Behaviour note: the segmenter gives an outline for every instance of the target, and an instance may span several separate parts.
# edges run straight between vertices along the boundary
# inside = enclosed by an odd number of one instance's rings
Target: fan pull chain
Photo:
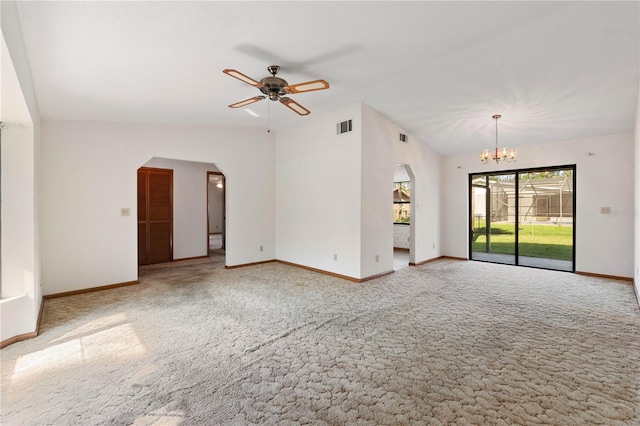
[[[270,130],[270,103],[269,99],[267,103],[268,107],[268,122],[267,131],[269,134]]]

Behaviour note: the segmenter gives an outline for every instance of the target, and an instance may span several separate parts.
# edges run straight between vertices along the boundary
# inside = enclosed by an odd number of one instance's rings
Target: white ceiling
[[[280,76],[292,84],[322,78],[330,82],[330,90],[291,95],[316,116],[361,101],[380,112],[444,156],[476,152],[495,143],[493,114],[500,113],[500,144],[513,147],[574,138],[633,131],[639,81],[639,2],[429,2],[87,2],[49,2],[19,2],[19,11],[42,118],[58,119],[267,127],[267,113],[273,130],[305,120],[280,104],[265,100],[248,107],[258,118],[241,109],[229,109],[227,105],[260,94],[257,89],[221,73],[224,68],[234,68],[258,80],[267,75],[267,65],[281,65]]]

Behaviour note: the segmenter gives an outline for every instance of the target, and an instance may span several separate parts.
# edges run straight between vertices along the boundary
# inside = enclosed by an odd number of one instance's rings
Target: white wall
[[[361,104],[354,104],[322,116],[301,117],[299,124],[288,129],[278,131],[276,149],[276,259],[356,278],[360,278],[360,217],[361,159]],[[353,132],[337,135],[337,123],[353,119]]]
[[[276,150],[276,223],[277,259],[357,278],[366,278],[393,270],[393,247],[392,184],[397,163],[404,163],[411,166],[415,212],[412,218],[416,217],[412,256],[418,262],[439,256],[439,230],[440,210],[439,199],[440,157],[424,145],[409,136],[409,143],[398,142],[400,128],[378,112],[363,104],[354,104],[324,116],[308,118],[293,128],[278,132]],[[353,119],[353,132],[336,135],[336,124],[347,119]],[[338,260],[334,261],[333,254],[338,254]]]
[[[393,202],[392,185],[397,164],[406,164],[410,168],[412,185],[412,230],[415,235],[411,235],[411,262],[417,263],[440,256],[440,196],[440,156],[381,114],[368,106],[363,104],[362,180],[362,278],[393,270],[393,225],[392,206]],[[409,135],[407,144],[399,141],[399,132]],[[375,261],[375,255],[379,255],[379,262]]]
[[[137,280],[137,275],[136,170],[154,157],[216,164],[227,178],[227,233],[226,264],[230,266],[274,259],[275,254],[274,215],[274,143],[272,135],[261,129],[219,127],[59,121],[42,121],[43,229],[43,294],[51,294]],[[120,217],[120,208],[131,208],[131,217]]]
[[[8,122],[2,132],[1,180],[2,186],[2,295],[3,299],[25,295],[25,291],[32,294],[35,287],[35,252],[34,248],[35,234],[34,157],[33,128]]]
[[[3,299],[0,303],[0,342],[16,336],[35,331],[42,298],[40,258],[40,175],[39,171],[40,147],[40,121],[37,102],[34,91],[30,68],[25,49],[16,3],[12,1],[1,1],[0,6],[0,24],[2,39],[0,120],[7,123],[6,129],[2,131],[2,211],[0,215],[2,222],[2,285]]]
[[[394,145],[399,143],[399,128],[385,117],[366,105],[362,105],[362,158],[361,225],[361,243],[362,247],[361,268],[361,277],[365,278],[374,275],[393,271],[393,182],[397,164],[395,157]]]
[[[0,306],[2,313],[1,335],[3,340],[21,334],[35,331],[40,299],[40,285],[36,261],[36,228],[34,148],[33,128],[8,122],[2,131],[1,151],[1,211],[0,215],[2,222],[1,242],[2,278],[2,299]]]
[[[215,164],[159,158],[155,157],[145,164],[146,167],[169,169],[173,170],[173,259],[176,260],[195,257],[208,256],[208,242],[207,221],[208,209],[207,202],[208,180],[207,171],[219,172]]]
[[[418,141],[409,133],[407,143],[398,143],[394,144],[395,161],[400,164],[406,164],[412,174],[412,217],[413,231],[415,235],[411,235],[411,262],[417,263],[436,258],[442,255],[441,242],[441,210],[440,189],[441,157],[423,143],[429,141]]]
[[[469,173],[576,164],[576,175],[577,181],[575,190],[576,202],[576,271],[628,277],[633,277],[634,177],[633,136],[629,134],[617,134],[607,136],[595,137],[520,148],[517,162],[496,165],[494,161],[484,166],[475,155],[448,157],[442,161],[442,207],[443,249],[443,255],[468,258],[468,177]],[[600,215],[600,207],[611,207],[612,215]]]

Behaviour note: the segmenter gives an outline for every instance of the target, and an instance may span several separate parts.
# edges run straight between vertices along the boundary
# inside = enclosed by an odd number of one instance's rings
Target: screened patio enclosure
[[[565,166],[552,168],[494,173],[470,174],[470,259],[567,271],[574,271],[574,227],[575,199],[574,195],[575,175],[575,166]]]

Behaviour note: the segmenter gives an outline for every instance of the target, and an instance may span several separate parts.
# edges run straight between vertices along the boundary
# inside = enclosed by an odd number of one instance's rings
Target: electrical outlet
[[[376,255],[375,258],[375,262],[379,262],[379,255]]]
[[[333,255],[334,261],[337,261],[338,259],[338,255],[336,254]]]
[[[260,248],[259,248],[261,252],[263,251],[263,247],[261,244]]]

